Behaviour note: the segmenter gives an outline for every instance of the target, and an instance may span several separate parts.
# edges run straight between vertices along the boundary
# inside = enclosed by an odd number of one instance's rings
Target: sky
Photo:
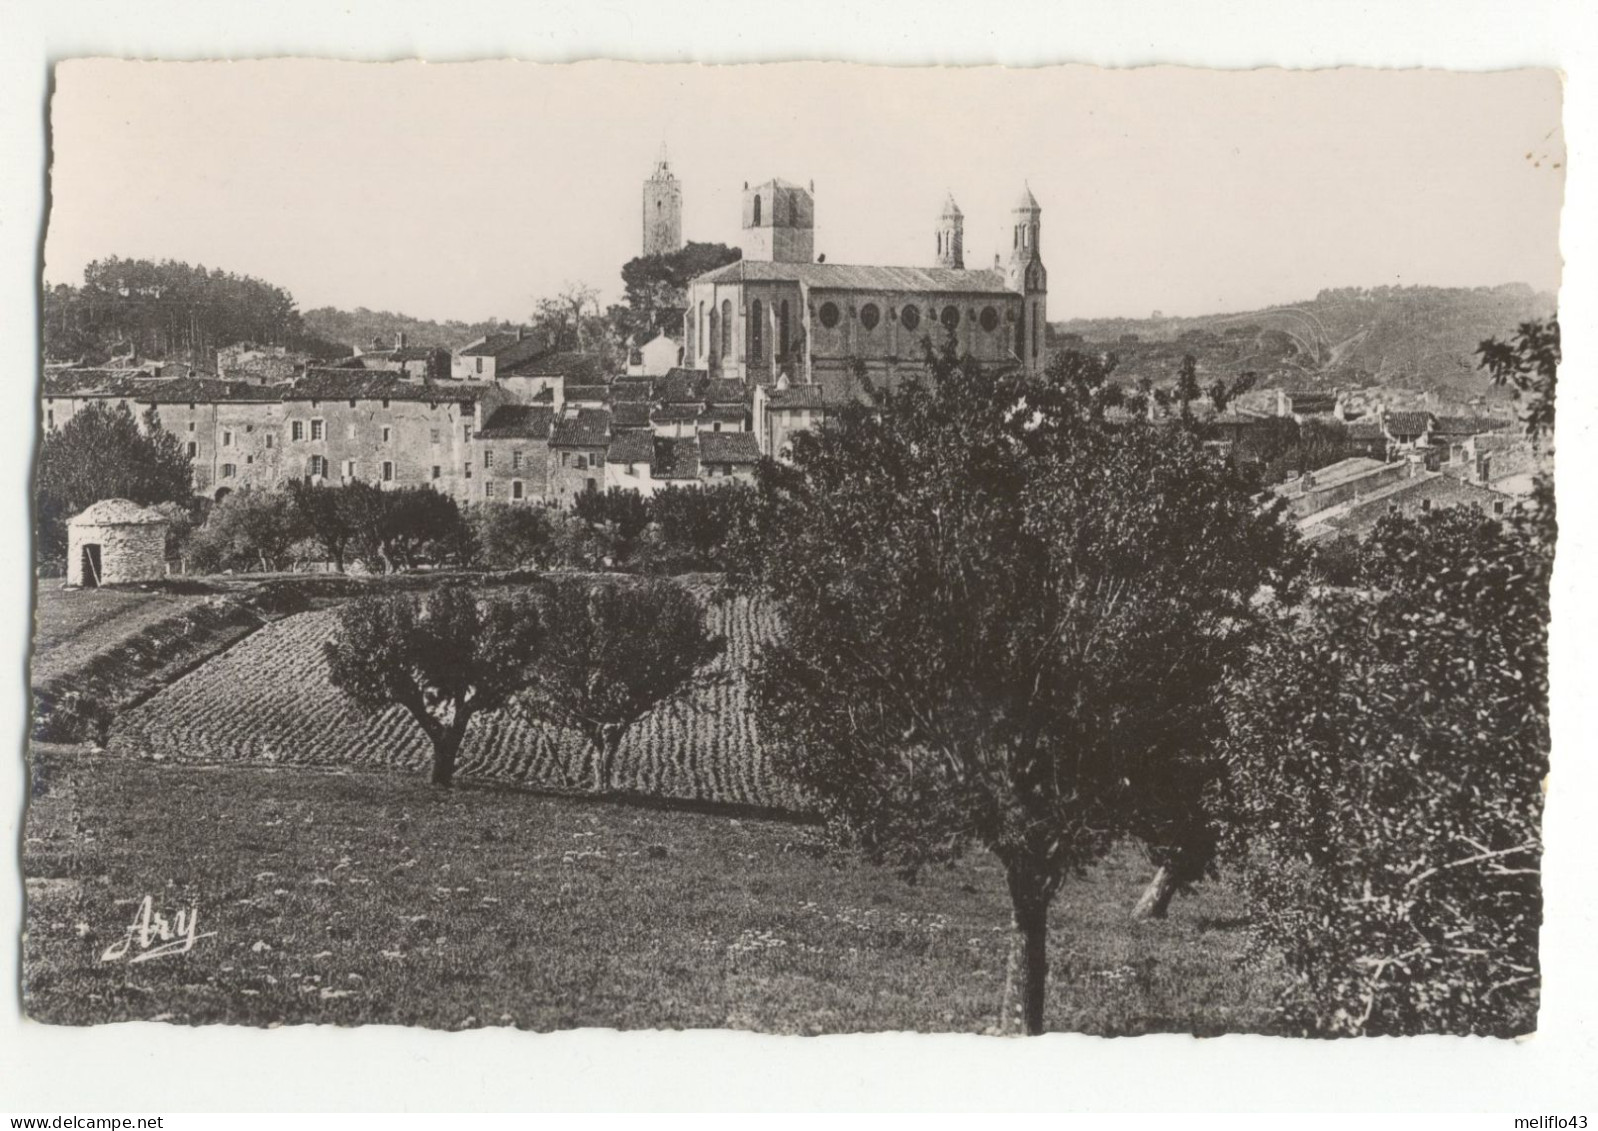
[[[176,259],[260,277],[290,290],[301,308],[362,306],[433,319],[527,318],[538,298],[580,281],[619,299],[621,265],[640,252],[641,188],[664,142],[683,189],[685,238],[738,243],[742,186],[775,177],[815,184],[816,251],[840,263],[931,265],[936,219],[949,192],[965,213],[966,266],[985,266],[1008,241],[1010,210],[1025,184],[1040,201],[1051,318],[1222,313],[1302,300],[1329,286],[1525,284],[1557,290],[1564,154],[1560,79],[1554,71],[1213,71],[1179,68],[884,68],[837,64],[701,65],[266,61],[197,63],[75,59],[56,68],[44,279],[78,284],[86,263],[109,256]]]

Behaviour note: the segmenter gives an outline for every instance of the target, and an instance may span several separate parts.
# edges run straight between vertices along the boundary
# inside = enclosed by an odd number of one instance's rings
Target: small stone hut
[[[106,584],[162,579],[166,571],[165,554],[168,520],[158,512],[119,498],[98,501],[70,520],[68,526],[67,583],[69,587],[95,587]]]

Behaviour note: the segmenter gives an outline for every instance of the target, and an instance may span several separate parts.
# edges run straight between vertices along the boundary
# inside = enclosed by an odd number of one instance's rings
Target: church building
[[[742,260],[698,276],[690,284],[684,324],[684,366],[758,384],[818,384],[832,403],[857,395],[855,374],[863,363],[866,378],[879,388],[923,367],[923,339],[939,347],[952,330],[960,352],[987,364],[1019,364],[1030,372],[1041,372],[1046,362],[1047,279],[1039,248],[1041,207],[1026,188],[1012,209],[1012,245],[1007,263],[971,270],[964,263],[963,214],[950,196],[934,228],[934,253],[928,266],[859,266],[814,261],[814,189],[776,178],[743,191]]]

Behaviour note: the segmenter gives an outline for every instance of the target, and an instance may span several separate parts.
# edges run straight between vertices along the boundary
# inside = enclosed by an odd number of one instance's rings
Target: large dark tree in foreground
[[[704,607],[687,589],[670,581],[596,582],[578,577],[551,581],[539,603],[543,635],[532,669],[533,677],[518,701],[527,714],[559,728],[578,732],[589,746],[594,790],[602,793],[611,789],[613,760],[629,729],[653,710],[682,700],[695,686],[699,671],[722,653],[723,641],[707,631]]]
[[[1318,596],[1307,616],[1266,637],[1247,676],[1228,697],[1235,809],[1228,820],[1260,941],[1284,956],[1295,978],[1286,1014],[1305,1031],[1329,1035],[1443,1033],[1509,1036],[1532,1031],[1538,1009],[1542,780],[1548,768],[1548,586],[1553,553],[1551,514],[1501,525],[1471,508],[1381,521],[1361,555],[1366,590]]]
[[[1194,798],[1217,770],[1218,686],[1253,635],[1262,589],[1290,585],[1297,563],[1292,534],[1188,430],[1103,426],[1077,382],[1057,364],[1044,379],[985,374],[947,351],[929,361],[929,379],[883,395],[876,406],[844,409],[823,431],[796,440],[792,468],[764,467],[746,580],[780,602],[786,632],[763,656],[754,681],[781,764],[814,794],[836,832],[877,861],[912,870],[980,845],[1005,868],[1024,974],[1023,1017],[1028,1033],[1043,1029],[1049,905],[1063,882],[1124,834],[1176,842],[1174,826],[1193,824]]]
[[[125,498],[146,507],[166,502],[193,504],[191,464],[175,437],[164,431],[153,408],[146,412],[141,425],[124,403],[112,407],[95,403],[74,415],[62,428],[47,431],[39,451],[35,489],[35,554],[40,563],[60,563],[67,553],[66,521],[90,505],[105,498]]]
[[[459,586],[445,586],[423,597],[407,594],[366,597],[340,608],[338,634],[325,648],[332,683],[362,709],[375,714],[397,704],[411,714],[432,743],[434,754],[431,781],[446,788],[453,780],[457,756],[471,718],[480,712],[498,710],[525,685],[530,661],[541,634],[537,608],[528,597],[484,597]]]
[[[1516,397],[1530,396],[1523,418],[1532,437],[1552,435],[1554,428],[1557,372],[1561,359],[1560,325],[1556,316],[1547,319],[1522,323],[1512,340],[1488,339],[1478,346],[1479,365],[1489,373],[1494,384],[1513,388]]]

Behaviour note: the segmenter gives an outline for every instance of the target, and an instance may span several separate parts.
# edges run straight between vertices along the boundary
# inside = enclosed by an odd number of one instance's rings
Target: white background
[[[1350,2],[968,3],[898,0],[780,4],[595,0],[434,3],[10,0],[0,4],[0,452],[0,584],[13,596],[0,607],[0,637],[16,666],[0,686],[0,728],[14,754],[0,764],[0,818],[6,855],[0,882],[0,1111],[42,1113],[272,1110],[871,1109],[1060,1109],[1080,1111],[1391,1110],[1598,1114],[1598,1042],[1595,1038],[1594,787],[1594,604],[1581,584],[1594,566],[1595,303],[1593,266],[1595,22],[1581,2]],[[730,1034],[432,1032],[387,1028],[262,1031],[132,1024],[71,1031],[21,1021],[16,984],[21,893],[14,854],[20,841],[31,552],[26,498],[37,421],[35,313],[46,186],[45,128],[51,62],[70,57],[222,58],[291,55],[376,59],[581,58],[722,62],[823,59],[899,64],[1054,63],[1333,66],[1562,67],[1567,73],[1568,170],[1562,309],[1566,351],[1559,440],[1560,546],[1554,609],[1555,737],[1545,865],[1544,1002],[1540,1033],[1522,1043],[1434,1039],[1321,1043],[1242,1037],[1101,1039],[1056,1035],[1029,1041],[907,1035],[799,1039]],[[151,813],[150,836],[182,836]]]

